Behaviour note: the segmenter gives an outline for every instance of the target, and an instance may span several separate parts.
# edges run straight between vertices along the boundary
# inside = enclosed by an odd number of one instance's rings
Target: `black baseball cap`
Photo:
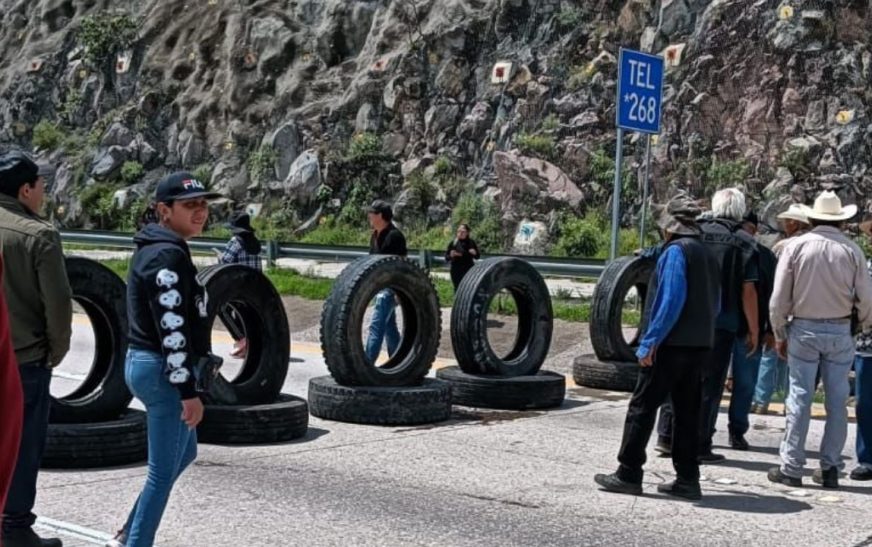
[[[203,183],[197,180],[191,173],[185,172],[177,172],[167,176],[158,183],[155,194],[155,201],[159,203],[165,203],[175,201],[199,198],[212,199],[217,199],[223,197],[221,193],[208,191]]]
[[[0,191],[9,195],[16,195],[22,185],[35,183],[39,175],[39,168],[35,162],[25,153],[18,151],[13,151],[0,155]]]
[[[388,217],[392,216],[392,210],[391,205],[387,202],[378,198],[377,200],[374,200],[366,210],[367,213],[372,213],[386,215],[384,216]]]

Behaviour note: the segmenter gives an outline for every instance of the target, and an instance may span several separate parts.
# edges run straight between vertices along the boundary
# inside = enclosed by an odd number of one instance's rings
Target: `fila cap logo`
[[[194,179],[187,179],[182,181],[182,185],[185,190],[206,190],[202,183]]]

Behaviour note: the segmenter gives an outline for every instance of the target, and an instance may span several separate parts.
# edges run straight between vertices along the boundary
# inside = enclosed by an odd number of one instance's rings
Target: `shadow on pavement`
[[[306,435],[300,438],[288,441],[278,442],[272,443],[268,442],[258,443],[219,443],[213,442],[205,443],[201,442],[200,444],[206,444],[214,446],[231,447],[263,447],[267,446],[272,447],[276,447],[294,445],[312,441],[331,432],[328,430],[309,426]]]
[[[779,496],[756,495],[743,492],[736,492],[731,491],[721,494],[710,494],[704,493],[702,500],[694,504],[699,507],[733,512],[766,514],[790,514],[812,509],[810,504],[796,500]]]

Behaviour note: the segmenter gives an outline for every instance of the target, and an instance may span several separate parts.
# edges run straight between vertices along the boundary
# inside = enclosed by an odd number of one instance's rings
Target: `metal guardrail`
[[[320,245],[297,243],[282,243],[270,241],[266,243],[268,261],[273,264],[276,259],[284,258],[310,260],[325,262],[349,262],[369,254],[366,247]],[[583,277],[598,278],[605,267],[606,261],[594,259],[565,259],[541,256],[503,255],[484,255],[484,258],[512,256],[526,260],[544,276],[561,277]],[[61,232],[62,241],[71,244],[116,248],[128,250],[134,249],[133,234],[128,233],[93,231],[67,230]],[[441,267],[447,264],[441,252],[426,250],[410,249],[409,255],[428,267],[434,266]],[[215,248],[221,248],[227,241],[222,239],[196,238],[187,243],[192,250],[210,253]]]

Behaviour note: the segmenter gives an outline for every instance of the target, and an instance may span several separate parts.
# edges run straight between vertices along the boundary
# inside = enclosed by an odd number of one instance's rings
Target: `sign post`
[[[616,120],[616,124],[618,128],[615,167],[615,186],[613,194],[613,204],[611,238],[610,261],[617,257],[620,217],[620,199],[623,157],[623,136],[625,130],[651,134],[660,133],[664,63],[662,57],[622,48],[620,52]]]

